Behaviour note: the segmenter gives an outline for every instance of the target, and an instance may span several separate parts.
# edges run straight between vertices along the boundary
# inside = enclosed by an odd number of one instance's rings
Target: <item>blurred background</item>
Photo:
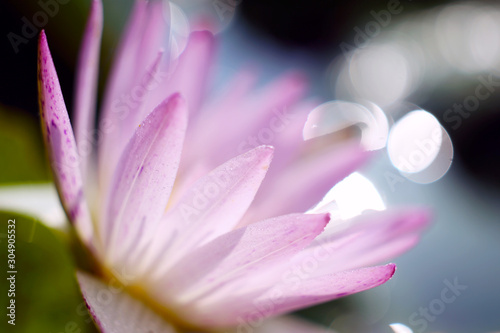
[[[338,301],[301,311],[299,315],[341,332],[390,332],[389,323],[402,323],[415,332],[500,332],[500,166],[500,3],[493,1],[362,1],[340,2],[320,0],[294,1],[252,0],[173,0],[181,38],[187,22],[202,22],[221,38],[216,82],[222,82],[246,64],[257,64],[266,80],[294,67],[303,70],[310,78],[312,94],[329,103],[315,110],[311,131],[332,132],[355,123],[367,142],[378,142],[371,149],[379,151],[373,163],[360,172],[373,184],[386,205],[422,204],[434,208],[435,222],[417,247],[395,260],[398,270],[394,278],[383,286]],[[50,178],[44,158],[38,122],[36,75],[37,32],[42,28],[46,30],[67,105],[72,105],[75,64],[89,5],[87,0],[57,1],[57,10],[44,6],[50,2],[2,0],[0,4],[1,47],[0,78],[0,183],[44,182]],[[39,312],[50,311],[43,321],[44,329],[24,331],[72,332],[68,323],[90,327],[77,310],[77,287],[72,283],[58,289],[41,260],[25,264],[25,269],[45,277],[30,290],[33,280],[26,278],[25,289],[55,305],[66,299],[73,305],[49,310],[41,300]],[[132,1],[104,1],[105,21],[101,59],[101,78],[106,77]],[[442,301],[442,292],[451,284],[463,286],[451,303]],[[417,155],[415,151],[426,151],[425,140],[436,127],[438,132],[430,153]],[[49,271],[68,273],[69,258],[62,258],[62,264]],[[400,142],[421,142],[415,149],[402,153]],[[404,154],[411,163],[410,171],[399,157]],[[101,79],[99,90],[100,97],[106,80]],[[40,239],[40,246],[51,241]],[[34,302],[26,295],[26,302]]]

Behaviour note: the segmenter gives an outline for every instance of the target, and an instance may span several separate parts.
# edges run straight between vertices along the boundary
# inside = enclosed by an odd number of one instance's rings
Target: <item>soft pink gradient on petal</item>
[[[159,83],[159,88],[152,92],[151,97],[146,104],[146,108],[155,107],[158,102],[166,95],[176,92],[181,93],[189,103],[190,117],[199,113],[200,106],[205,96],[212,67],[215,50],[215,43],[214,36],[209,32],[205,31],[191,32],[186,48],[180,56],[177,63],[171,64],[176,67],[173,68],[174,72]]]
[[[136,72],[137,51],[139,48],[144,30],[148,20],[148,1],[144,0],[136,0],[132,12],[121,40],[110,73],[103,101],[101,116],[99,122],[99,143],[98,158],[99,180],[101,189],[107,188],[111,180],[114,169],[118,160],[121,155],[121,150],[115,148],[120,145],[121,139],[120,123],[128,113],[133,112],[127,97],[134,85],[140,84],[135,79]],[[168,95],[163,95],[163,98]]]
[[[103,236],[110,259],[118,251],[120,256],[122,251],[135,244],[128,243],[136,238],[141,229],[150,227],[160,219],[164,211],[174,183],[179,164],[187,121],[187,107],[183,99],[177,94],[167,99],[152,112],[136,130],[134,135],[124,151],[116,172],[107,200],[103,218]]]
[[[320,104],[320,100],[311,98],[298,103],[293,107],[286,110],[286,115],[283,117],[276,117],[275,120],[271,119],[269,123],[274,125],[278,124],[279,128],[275,136],[274,144],[277,150],[275,161],[272,170],[269,171],[273,175],[271,179],[278,176],[287,168],[300,160],[303,154],[307,154],[308,152],[306,145],[301,134],[305,122],[307,118],[307,114],[318,105]]]
[[[295,285],[287,284],[284,285],[285,300],[282,305],[277,305],[268,315],[276,315],[332,300],[366,290],[381,285],[390,279],[394,274],[396,267],[393,263],[381,266],[370,267],[349,271],[345,271],[304,280]],[[267,298],[264,294],[263,298]]]
[[[134,63],[136,52],[140,43],[143,30],[147,17],[148,2],[144,0],[136,0],[125,31],[120,42],[110,74],[104,99],[103,108],[104,113],[101,120],[106,119],[114,123],[119,115],[114,112],[111,107],[114,102],[118,99],[120,94],[127,90],[126,87],[130,85],[135,71],[135,67],[130,65]],[[108,131],[103,131],[105,135]]]
[[[200,157],[199,150],[200,145],[205,145],[213,136],[213,129],[220,125],[221,119],[225,119],[229,111],[236,112],[235,109],[240,107],[243,101],[247,99],[257,80],[257,76],[254,71],[247,70],[243,70],[238,73],[220,93],[216,100],[207,102],[198,116],[194,117],[187,132],[186,149],[186,153],[183,157],[183,162],[184,168],[190,169],[193,164],[198,164],[213,165],[211,157],[207,153]],[[230,158],[237,154],[235,148]],[[235,142],[226,142],[226,146]]]
[[[155,309],[195,327],[209,331],[256,328],[256,332],[320,332],[324,330],[288,320],[264,323],[264,319],[375,287],[392,278],[395,264],[373,267],[413,247],[430,218],[424,209],[401,209],[378,213],[366,212],[352,220],[331,219],[328,214],[310,214],[315,206],[333,186],[360,167],[371,155],[343,136],[325,136],[304,142],[301,132],[307,115],[320,101],[303,99],[309,86],[304,74],[293,70],[255,90],[258,74],[252,69],[242,70],[216,99],[207,100],[216,44],[214,36],[208,31],[192,32],[182,54],[176,54],[176,37],[185,38],[183,32],[171,26],[168,2],[137,0],[110,74],[99,125],[98,182],[88,175],[89,153],[82,165],[76,149],[84,150],[86,137],[93,124],[99,42],[102,29],[102,8],[100,0],[94,0],[82,45],[76,103],[77,143],[74,138],[44,33],[40,37],[38,72],[42,127],[60,198],[68,216],[75,224],[82,239],[95,253],[103,272],[108,273],[117,286],[108,286],[85,274],[78,274],[78,280],[92,316],[103,332],[175,332],[165,322],[127,294],[129,285],[145,293],[144,298],[158,303]],[[95,231],[84,196],[91,199]],[[85,183],[99,194],[83,188],[81,168],[85,171]],[[104,293],[110,293],[107,304],[102,304]]]
[[[431,215],[427,209],[411,208],[401,208],[388,211],[367,213],[346,222],[340,222],[340,231],[336,231],[336,223],[332,222],[325,232],[312,242],[310,246],[293,259],[292,263],[300,266],[310,258],[316,258],[319,263],[318,267],[311,275],[316,276],[378,264],[394,258],[414,245],[420,234],[430,223]],[[347,229],[342,223],[349,223]]]
[[[173,333],[177,332],[174,328],[161,317],[141,302],[128,294],[121,286],[115,285],[108,285],[101,281],[85,273],[78,272],[77,277],[79,285],[89,312],[102,333],[148,333],[152,332]]]
[[[277,133],[271,133],[272,120],[276,118],[286,118],[285,114],[297,103],[304,94],[307,88],[305,76],[301,73],[293,72],[284,75],[255,92],[249,94],[240,101],[217,112],[207,123],[204,131],[198,131],[196,142],[197,146],[192,145],[190,152],[196,154],[202,141],[205,153],[204,158],[212,165],[217,165],[237,154],[243,153],[257,146],[264,144],[274,145],[274,141],[269,139]],[[217,128],[224,125],[224,131],[219,132],[217,136],[213,136],[211,132],[206,131],[210,128]],[[264,128],[267,128],[265,135],[258,136]]]
[[[135,101],[133,112],[129,112],[123,116],[123,118],[120,123],[120,140],[116,144],[114,148],[117,151],[123,151],[123,150],[133,135],[136,128],[151,112],[154,108],[158,106],[159,104],[152,108],[147,108],[145,104],[151,92],[148,87],[155,85],[154,81],[159,73],[164,52],[157,52],[156,56],[148,68],[144,72],[140,78],[140,85],[137,86],[137,94],[140,94],[141,98]]]
[[[39,39],[38,60],[38,82],[39,104],[43,135],[46,147],[48,151],[54,178],[62,204],[68,217],[74,224],[84,242],[88,245],[93,237],[93,228],[84,194],[80,165],[80,161],[73,132],[62,94],[59,82],[47,42],[45,33],[42,29]]]
[[[74,111],[75,119],[75,134],[77,145],[81,158],[81,170],[84,181],[87,187],[89,177],[88,170],[92,160],[92,153],[95,135],[94,126],[96,110],[96,105],[97,85],[99,62],[100,48],[103,24],[103,19],[102,4],[101,0],[93,0],[91,4],[90,12],[83,38],[78,61],[76,86]]]
[[[143,256],[141,267],[161,261],[160,265],[155,264],[155,274],[160,274],[187,253],[217,237],[232,230],[239,221],[250,205],[269,167],[273,154],[273,148],[268,146],[261,146],[230,160],[212,171],[197,181],[165,216],[162,223],[156,231],[147,255]],[[168,255],[163,254],[169,249]],[[148,259],[154,260],[148,263]]]
[[[216,97],[212,96],[205,104],[199,116],[195,118],[195,126],[196,130],[193,130],[193,134],[197,133],[201,130],[205,129],[203,124],[209,121],[215,122],[220,117],[224,117],[223,113],[227,113],[237,105],[252,92],[252,90],[255,86],[258,79],[258,69],[251,67],[239,70],[229,81],[221,90],[216,93]]]
[[[369,154],[360,148],[357,143],[349,143],[327,152],[304,158],[291,165],[280,174],[264,182],[255,199],[254,205],[245,218],[242,225],[256,221],[269,216],[274,216],[297,212],[303,212],[311,208],[337,183],[360,167],[367,159]],[[280,204],[275,204],[278,199]]]
[[[147,11],[147,20],[146,20],[140,41],[140,45],[136,50],[136,62],[134,65],[136,72],[135,78],[138,78],[142,76],[144,72],[151,63],[154,62],[159,51],[165,49],[169,44],[169,34],[168,25],[171,23],[165,18],[170,16],[169,11],[169,2],[161,1],[149,1]],[[166,92],[163,96],[170,96]],[[153,104],[153,108],[157,106]]]
[[[383,266],[371,267],[325,275],[317,277],[301,279],[299,278],[282,281],[277,283],[270,289],[257,298],[253,298],[246,295],[234,296],[229,295],[218,302],[204,309],[206,313],[201,312],[199,320],[213,326],[231,326],[251,322],[257,319],[262,319],[278,315],[325,302],[366,290],[383,284],[391,278],[395,271],[395,264],[389,264]],[[214,313],[219,314],[214,317]]]
[[[171,285],[167,283],[167,289],[173,288],[183,294],[177,301],[184,303],[192,302],[198,298],[210,297],[214,294],[218,295],[223,286],[237,279],[251,279],[256,272],[263,275],[277,264],[288,261],[292,256],[302,250],[318,235],[322,232],[329,220],[329,214],[308,215],[304,214],[294,214],[270,219],[253,224],[247,227],[238,229],[223,235],[194,251],[172,268],[165,277],[166,281],[171,281]]]

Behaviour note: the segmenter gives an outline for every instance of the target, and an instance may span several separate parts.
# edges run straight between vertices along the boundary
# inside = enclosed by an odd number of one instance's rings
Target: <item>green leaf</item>
[[[11,213],[0,212],[0,332],[35,332],[58,333],[87,333],[96,331],[81,295],[76,280],[76,268],[71,253],[68,236],[46,227],[34,219]],[[7,322],[12,319],[8,316],[11,299],[15,299],[15,326]],[[13,267],[9,267],[9,242],[15,245],[15,251],[11,251],[15,256],[15,263]],[[7,277],[15,276],[15,282],[12,286]],[[15,295],[9,294],[9,290],[13,290]],[[15,234],[15,244],[13,240]]]
[[[50,179],[46,161],[42,136],[40,126],[35,118],[26,112],[18,109],[9,109],[4,106],[0,105],[0,156],[2,156],[2,161],[0,164],[0,183],[32,182],[37,181],[46,181]]]

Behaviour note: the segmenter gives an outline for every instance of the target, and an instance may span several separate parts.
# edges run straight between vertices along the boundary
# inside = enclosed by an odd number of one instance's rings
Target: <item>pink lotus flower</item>
[[[206,90],[215,47],[213,35],[204,31],[192,32],[184,52],[176,60],[174,53],[161,51],[168,24],[163,18],[159,2],[137,1],[112,70],[103,105],[99,131],[93,131],[97,73],[102,21],[101,2],[94,0],[84,38],[78,70],[74,128],[70,122],[44,32],[40,34],[38,71],[40,107],[43,132],[61,202],[83,243],[89,248],[99,264],[99,277],[78,272],[78,280],[91,314],[103,332],[172,332],[183,329],[214,330],[234,327],[240,331],[271,332],[316,331],[292,320],[262,322],[262,318],[275,316],[378,286],[391,278],[395,270],[394,264],[370,267],[396,256],[414,245],[428,220],[428,212],[418,209],[401,209],[361,215],[348,221],[331,220],[329,213],[312,214],[310,210],[333,185],[351,173],[366,160],[366,153],[350,141],[334,148],[302,141],[302,127],[313,104],[302,99],[306,86],[305,79],[297,73],[286,74],[260,90],[253,89],[254,73],[242,70],[218,99],[206,99]],[[91,141],[98,135],[98,163],[91,157]]]

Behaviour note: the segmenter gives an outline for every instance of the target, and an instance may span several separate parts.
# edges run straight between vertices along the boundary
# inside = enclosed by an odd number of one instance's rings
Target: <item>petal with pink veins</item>
[[[78,151],[57,75],[50,52],[45,34],[42,29],[39,39],[38,64],[38,81],[39,103],[43,134],[46,147],[48,151],[54,178],[62,204],[67,215],[78,231],[84,243],[88,244],[93,237],[93,226],[84,194]]]
[[[292,262],[299,267],[313,257],[318,263],[318,267],[310,275],[315,276],[379,264],[385,261],[392,259],[410,248],[414,245],[423,229],[428,226],[431,214],[428,210],[417,208],[402,208],[389,211],[367,213],[355,218],[343,222],[337,221],[331,223],[324,233],[314,240],[309,247],[296,256]]]
[[[103,212],[102,225],[103,237],[108,253],[108,257],[115,260],[125,254],[124,252],[133,247],[140,241],[141,234],[154,226],[163,214],[175,180],[180,158],[187,122],[187,107],[185,102],[178,94],[174,94],[155,109],[136,130],[123,153],[107,198],[107,203]]]
[[[244,295],[228,295],[224,298],[220,298],[219,302],[204,306],[206,312],[199,313],[200,321],[209,322],[213,325],[225,326],[236,325],[278,315],[325,302],[356,293],[381,285],[390,279],[395,271],[395,264],[390,264],[382,266],[370,267],[351,271],[345,271],[312,278],[302,277],[289,270],[288,274],[283,276],[282,280],[257,298],[248,297]]]
[[[99,149],[98,153],[99,167],[99,178],[100,186],[103,190],[110,185],[116,164],[123,152],[116,147],[123,147],[121,139],[121,126],[124,119],[129,113],[134,112],[137,97],[132,97],[132,89],[143,89],[139,79],[143,73],[138,68],[139,57],[141,52],[140,46],[147,28],[151,13],[150,3],[145,0],[136,0],[132,12],[121,40],[110,73],[103,102],[101,116],[99,123]],[[163,94],[161,99],[149,109],[151,110],[162,102],[167,94]],[[160,50],[154,50],[152,59]],[[141,59],[150,59],[147,54]]]
[[[284,295],[286,295],[280,304],[266,314],[269,315],[276,315],[332,300],[376,287],[388,281],[393,275],[396,269],[395,264],[388,264],[383,266],[369,267],[348,271],[344,271],[303,280],[296,284],[290,284],[276,285],[283,288]],[[260,299],[265,299],[267,295],[263,295]]]
[[[228,161],[198,180],[172,208],[167,213],[162,220],[162,223],[155,232],[146,253],[140,255],[141,261],[139,269],[143,270],[154,264],[157,274],[161,273],[189,252],[217,237],[232,230],[239,221],[250,205],[270,165],[274,149],[268,146],[261,146]],[[160,266],[156,262],[161,262]]]
[[[182,303],[189,303],[196,299],[219,293],[223,286],[236,280],[252,280],[256,274],[266,276],[266,272],[282,262],[287,262],[290,258],[308,245],[318,235],[323,231],[329,220],[329,214],[294,214],[268,219],[233,231],[219,237],[194,251],[184,258],[165,275],[166,281],[171,281],[171,286],[167,282],[166,289],[174,289],[182,295],[176,300]],[[272,285],[274,281],[271,277],[267,284]],[[160,283],[164,283],[163,278]]]

